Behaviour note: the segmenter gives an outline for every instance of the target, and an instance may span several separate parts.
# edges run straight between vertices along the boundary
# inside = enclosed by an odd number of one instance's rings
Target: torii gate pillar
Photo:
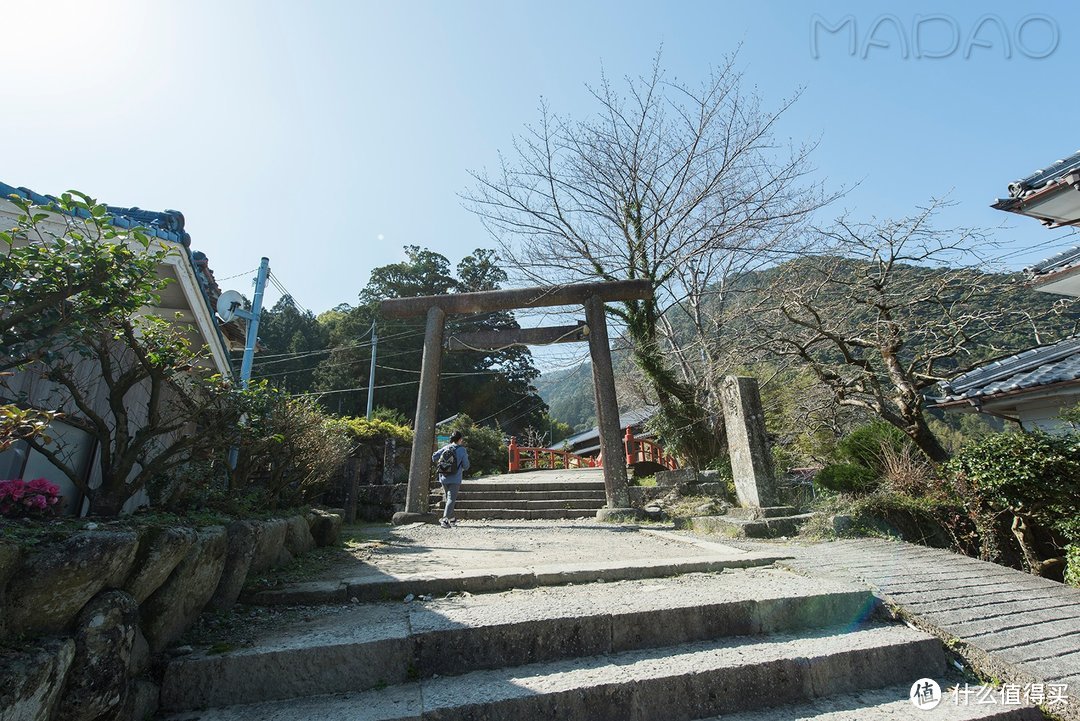
[[[585,302],[586,323],[589,329],[588,337],[594,382],[594,391],[603,460],[603,468],[607,505],[609,509],[630,509],[627,470],[624,460],[625,456],[622,439],[605,312],[604,303],[599,297],[594,295]]]
[[[430,455],[434,446],[443,339],[446,313],[439,307],[433,305],[428,309],[422,360],[419,391],[414,424],[414,438],[410,456],[409,477],[406,498],[405,511],[394,515],[393,522],[398,525],[419,521],[428,520],[429,500]]]

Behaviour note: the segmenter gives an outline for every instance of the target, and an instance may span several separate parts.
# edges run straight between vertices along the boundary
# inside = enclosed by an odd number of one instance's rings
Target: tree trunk
[[[940,464],[949,460],[950,455],[931,430],[922,415],[921,409],[909,426],[903,429],[922,452],[932,461],[936,464]]]
[[[109,488],[103,485],[90,493],[89,498],[90,504],[88,514],[92,516],[111,517],[116,517],[120,515],[126,502],[129,498],[125,489],[118,492],[117,489]]]
[[[702,467],[717,454],[717,447],[722,445],[721,440],[711,436],[707,414],[695,397],[693,389],[680,381],[666,364],[656,330],[655,309],[651,300],[627,306],[627,330],[633,344],[633,358],[653,387],[661,411],[669,428],[674,429],[664,440],[669,446],[668,450],[673,452],[696,467]]]

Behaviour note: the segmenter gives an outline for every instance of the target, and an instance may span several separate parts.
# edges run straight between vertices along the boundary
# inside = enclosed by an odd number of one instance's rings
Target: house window
[[[62,498],[58,512],[64,515],[78,515],[83,501],[82,494],[70,479],[45,456],[32,448],[24,441],[19,441],[0,454],[0,476],[4,479],[18,479],[31,480],[37,478],[44,478],[59,487]],[[51,439],[49,446],[59,452],[65,463],[73,467],[84,481],[88,478],[96,444],[93,438],[87,433],[67,424],[58,421],[51,424],[47,433]]]

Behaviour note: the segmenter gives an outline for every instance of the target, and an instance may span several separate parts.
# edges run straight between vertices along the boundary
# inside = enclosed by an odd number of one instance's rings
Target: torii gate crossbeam
[[[389,318],[405,318],[426,315],[426,329],[405,511],[394,515],[395,524],[428,519],[428,486],[431,450],[434,446],[439,380],[446,314],[493,312],[523,308],[583,305],[585,310],[602,453],[608,459],[622,458],[622,442],[604,305],[606,301],[647,299],[653,296],[652,284],[646,279],[606,282],[575,284],[383,300],[379,307],[382,315]],[[604,478],[608,509],[625,509],[629,507],[629,492],[625,465],[617,463],[604,464]]]

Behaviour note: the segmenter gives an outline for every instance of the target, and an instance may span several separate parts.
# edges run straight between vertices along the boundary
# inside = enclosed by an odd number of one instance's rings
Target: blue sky
[[[852,188],[836,207],[860,217],[903,215],[933,195],[949,193],[956,204],[946,222],[995,228],[1015,268],[1074,244],[1076,239],[988,208],[1007,183],[1080,148],[1075,128],[1075,80],[1080,38],[1080,10],[1075,2],[1014,3],[734,2],[308,2],[41,2],[5,6],[5,39],[0,48],[6,83],[1,180],[49,194],[77,188],[111,204],[183,211],[195,248],[206,252],[223,286],[250,293],[250,271],[262,255],[301,305],[317,312],[355,299],[373,267],[399,260],[406,243],[431,247],[453,260],[493,242],[457,196],[469,187],[468,170],[490,167],[527,123],[535,121],[541,96],[559,113],[582,118],[594,111],[584,83],[645,72],[660,44],[669,77],[694,84],[740,44],[738,63],[768,105],[803,92],[779,128],[783,138],[821,141],[813,157],[820,178],[833,188]],[[907,43],[918,16],[947,15],[924,26],[929,50],[947,45],[947,27],[958,29],[962,46],[946,58],[902,58],[891,20],[882,21],[873,38],[894,41],[894,48],[864,47],[875,23],[890,12],[904,26]],[[983,14],[991,14],[1012,33],[1034,12],[1008,59],[992,21],[978,36],[995,47],[964,47]],[[853,57],[842,34],[819,33],[818,58],[812,57],[810,32],[815,14],[831,24],[853,16],[858,46]]]

